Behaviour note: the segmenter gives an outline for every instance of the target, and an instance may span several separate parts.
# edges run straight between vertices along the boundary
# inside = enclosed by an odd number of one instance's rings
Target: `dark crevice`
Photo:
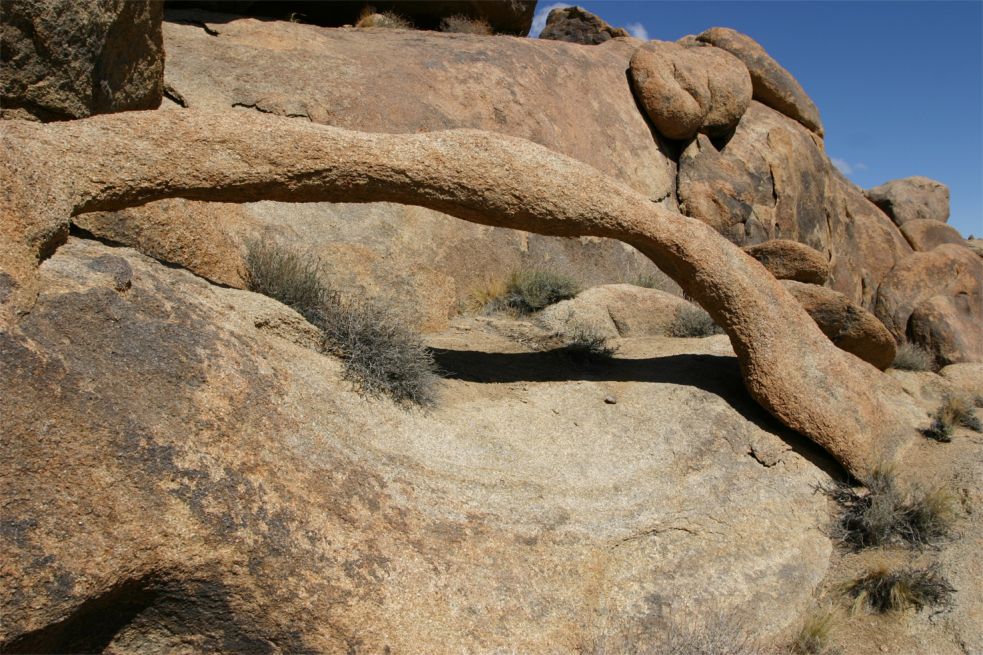
[[[231,105],[233,108],[238,107],[252,109],[261,113],[270,114],[288,118],[303,118],[313,122],[309,114],[305,113],[301,114],[297,113],[282,113],[265,108],[256,103],[251,103],[235,102]]]
[[[163,95],[183,108],[188,108],[189,106],[188,102],[183,96],[172,84],[165,82],[163,88]]]

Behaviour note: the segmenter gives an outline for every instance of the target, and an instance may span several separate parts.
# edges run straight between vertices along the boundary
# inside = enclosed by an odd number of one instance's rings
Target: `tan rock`
[[[915,219],[904,222],[900,227],[900,231],[915,251],[928,251],[944,243],[948,243],[960,245],[965,245],[965,241],[960,233],[954,228],[937,220],[925,219]]]
[[[802,243],[783,239],[773,239],[760,244],[744,247],[743,250],[765,266],[778,280],[792,280],[815,285],[824,285],[829,275],[829,266],[822,254]]]
[[[970,238],[965,241],[964,245],[978,255],[983,257],[983,239],[975,238]]]
[[[873,314],[852,302],[843,294],[824,287],[790,280],[783,280],[784,285],[836,346],[856,356],[881,370],[887,369],[893,361],[896,353],[896,343],[891,334]]]
[[[662,134],[672,139],[688,140],[701,132],[713,136],[725,134],[732,131],[749,106],[751,99],[751,79],[746,68],[739,59],[720,49],[701,47],[685,47],[672,42],[650,41],[638,49],[631,59],[630,72],[633,86],[647,115]]]
[[[759,44],[748,36],[729,28],[714,27],[696,36],[696,40],[724,49],[739,58],[746,66],[750,73],[753,85],[754,99],[794,119],[821,137],[824,133],[818,110],[796,79],[767,53]]]
[[[890,181],[865,191],[865,195],[882,210],[899,226],[911,220],[933,220],[941,222],[947,221],[949,216],[949,189],[944,184],[926,177],[915,176]]]
[[[569,652],[615,647],[630,636],[636,646],[657,648],[670,622],[699,618],[709,606],[738,616],[764,638],[796,627],[827,567],[832,545],[821,529],[828,501],[813,488],[829,480],[804,442],[769,418],[743,391],[737,362],[725,340],[649,339],[627,345],[604,377],[586,380],[567,362],[483,332],[473,320],[435,341],[450,377],[440,405],[429,412],[408,412],[386,401],[360,398],[343,381],[339,362],[256,320],[274,314],[281,325],[300,316],[269,299],[213,285],[125,249],[73,238],[39,269],[45,292],[15,333],[0,332],[0,413],[4,418],[0,494],[6,529],[0,532],[5,577],[0,589],[2,650],[73,652],[269,652],[366,653]],[[120,292],[107,268],[114,264],[131,270],[131,289]],[[92,606],[113,621],[90,621]]]
[[[983,397],[983,363],[956,363],[943,367],[938,373],[961,393],[971,398]]]
[[[540,39],[561,41],[585,45],[596,45],[620,37],[628,37],[629,33],[625,29],[613,27],[597,16],[579,7],[558,7],[551,10],[547,17],[546,24],[539,36]]]
[[[682,211],[709,224],[738,245],[753,245],[772,239],[795,240],[819,252],[829,262],[829,285],[868,309],[872,307],[877,286],[893,267],[913,251],[892,222],[836,171],[813,134],[794,121],[754,100],[725,147],[719,151],[708,138],[700,136],[683,151],[679,165],[678,197]]]
[[[703,223],[663,209],[629,187],[597,173],[596,169],[521,139],[468,130],[402,135],[369,134],[253,113],[236,114],[190,111],[132,112],[48,125],[14,121],[1,133],[6,157],[0,170],[3,182],[0,265],[17,286],[5,301],[5,317],[31,306],[37,287],[35,266],[47,242],[37,235],[64,232],[68,217],[89,211],[113,211],[176,195],[223,202],[267,199],[298,201],[386,201],[427,206],[473,222],[528,230],[556,236],[592,236],[614,238],[631,243],[669,275],[729,333],[750,395],[782,422],[821,445],[854,474],[864,477],[877,462],[895,457],[912,435],[899,390],[872,367],[858,366],[855,359],[835,348],[794,299],[766,270]]]
[[[157,108],[162,100],[164,57],[161,28],[163,5],[162,1],[95,0],[81,4],[70,0],[6,0],[3,7],[0,32],[3,43],[3,62],[0,68],[0,116],[7,118],[27,118],[37,120],[62,120],[118,111]]]
[[[651,289],[628,284],[594,286],[578,294],[575,298],[557,303],[546,308],[538,314],[537,320],[549,330],[561,333],[573,326],[589,326],[602,336],[609,338],[637,336],[666,336],[679,308],[690,304],[685,299],[657,289]]]
[[[884,279],[878,291],[875,313],[898,340],[907,337],[925,347],[935,354],[940,364],[983,360],[983,290],[983,261],[965,247],[951,244],[943,244],[927,252],[915,253],[903,261]]]

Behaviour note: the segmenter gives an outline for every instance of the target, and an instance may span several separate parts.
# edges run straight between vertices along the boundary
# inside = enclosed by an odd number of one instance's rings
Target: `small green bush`
[[[706,337],[724,333],[723,329],[717,324],[707,312],[697,305],[689,304],[679,308],[673,321],[668,330],[670,337]]]
[[[935,360],[933,355],[921,346],[904,340],[897,348],[896,355],[891,367],[898,370],[917,371],[935,371]]]
[[[955,517],[955,500],[952,494],[942,487],[928,491],[917,489],[907,493],[901,490],[891,469],[883,467],[874,471],[867,484],[866,492],[861,492],[844,483],[822,488],[840,506],[841,511],[834,528],[834,536],[856,550],[896,543],[918,546],[932,545],[948,536]]]
[[[879,613],[903,610],[913,606],[918,611],[927,607],[945,606],[951,601],[951,597],[955,590],[937,568],[931,567],[922,569],[906,568],[893,569],[889,567],[883,566],[871,570],[848,586],[848,592],[855,600],[853,609],[858,610],[864,607]]]
[[[950,442],[955,426],[961,426],[977,432],[983,432],[983,425],[975,415],[973,403],[962,396],[956,395],[947,395],[932,417],[932,422],[929,428],[923,431],[926,436],[939,442]]]
[[[479,35],[493,35],[492,29],[488,22],[482,19],[471,18],[461,15],[457,15],[443,18],[440,24],[441,32],[461,33]]]
[[[518,271],[512,274],[507,282],[503,304],[520,314],[528,314],[536,312],[552,304],[575,297],[580,290],[580,285],[571,277],[548,270],[536,269],[530,270]]]
[[[398,401],[427,406],[435,403],[439,376],[432,356],[419,335],[408,327],[409,321],[390,307],[367,301],[343,300],[340,295],[323,284],[318,274],[319,264],[294,252],[258,241],[246,243],[245,258],[247,288],[271,297],[293,308],[320,331],[323,339],[322,350],[336,354],[344,361],[344,376],[362,392],[373,395],[387,395]]]

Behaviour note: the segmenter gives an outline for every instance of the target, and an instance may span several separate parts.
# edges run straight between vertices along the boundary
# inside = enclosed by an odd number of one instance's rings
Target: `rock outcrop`
[[[398,0],[332,0],[328,2],[312,2],[308,0],[165,0],[169,12],[178,12],[190,8],[199,8],[214,12],[222,12],[242,17],[267,18],[332,27],[354,25],[369,6],[377,12],[393,12],[411,23],[416,30],[439,30],[444,19],[455,17],[462,17],[487,23],[494,33],[524,36],[529,32],[535,12],[536,0],[414,0],[410,2]]]
[[[683,151],[679,163],[678,199],[683,212],[709,224],[739,246],[754,245],[773,239],[795,240],[817,251],[829,262],[829,286],[866,308],[873,307],[877,287],[894,266],[913,252],[894,224],[855,187],[838,174],[810,131],[776,111],[754,100],[725,147],[719,150],[708,137],[700,136]]]
[[[428,413],[403,411],[389,402],[359,398],[344,383],[339,361],[310,349],[294,312],[260,295],[218,287],[128,250],[72,238],[39,269],[45,291],[15,333],[0,331],[0,406],[5,432],[0,458],[4,515],[0,642],[4,652],[285,652],[350,653],[573,652],[617,648],[623,639],[656,647],[671,622],[697,618],[709,603],[754,625],[757,636],[773,635],[797,624],[826,568],[832,544],[820,529],[828,502],[813,487],[830,479],[814,462],[830,463],[808,444],[783,430],[747,397],[726,339],[666,340],[629,346],[604,376],[581,380],[562,357],[530,351],[466,322],[434,343],[448,377],[441,405]]]
[[[559,302],[542,310],[536,318],[547,329],[561,334],[580,327],[587,327],[600,336],[607,338],[651,336],[666,336],[679,309],[690,304],[685,299],[658,289],[651,289],[628,284],[598,286],[587,289],[572,299]]]
[[[959,245],[943,244],[929,251],[916,253],[904,260],[884,279],[878,291],[875,314],[899,341],[907,338],[929,349],[941,365],[964,361],[983,361],[983,280],[983,261],[971,251]]]
[[[696,36],[696,40],[726,50],[744,62],[750,73],[753,85],[754,99],[794,119],[819,136],[823,136],[823,128],[817,108],[796,79],[776,61],[755,41],[748,36],[729,28],[714,27]]]
[[[595,236],[629,242],[662,268],[729,333],[751,396],[787,426],[816,441],[856,476],[864,477],[878,462],[895,457],[911,435],[907,412],[898,390],[876,371],[835,348],[794,299],[760,264],[733,246],[705,224],[659,207],[641,194],[579,162],[523,140],[469,130],[403,135],[368,134],[251,113],[236,115],[198,111],[136,112],[49,125],[14,122],[2,133],[7,159],[3,164],[1,268],[12,280],[3,315],[29,307],[37,293],[36,266],[44,250],[67,231],[69,217],[90,211],[110,211],[175,196],[218,201],[386,201],[425,206],[476,223],[528,230],[555,236]],[[57,176],[43,162],[59,162]]]
[[[933,220],[943,222],[947,221],[949,216],[949,189],[944,184],[926,177],[915,176],[890,181],[865,191],[865,195],[882,210],[899,226],[911,220]]]
[[[595,45],[606,42],[613,38],[626,37],[630,36],[626,30],[613,27],[597,16],[579,7],[559,7],[550,11],[544,28],[538,38],[543,39],[561,41],[585,45]]]
[[[928,219],[913,219],[905,222],[899,227],[902,234],[915,251],[928,251],[939,245],[946,243],[961,245],[965,245],[965,241],[957,229],[939,221]]]
[[[747,69],[740,60],[721,49],[687,46],[668,42],[650,41],[635,51],[630,64],[630,73],[634,89],[646,113],[660,133],[671,139],[690,140],[699,132],[715,136],[727,134],[733,130],[751,102],[752,84]]]
[[[870,312],[850,301],[845,295],[825,287],[789,280],[782,282],[831,341],[839,348],[856,356],[881,370],[887,369],[894,361],[897,345],[894,338],[884,325]]]
[[[759,244],[745,247],[744,251],[761,263],[779,280],[791,280],[816,285],[824,285],[829,275],[829,265],[821,253],[800,242],[781,239],[774,239]]]
[[[155,0],[97,0],[81,3],[70,0],[5,0],[0,18],[0,52],[0,116],[7,118],[26,118],[38,120],[64,120],[111,112],[157,108],[162,101],[164,62],[161,22],[163,13],[162,2]]]

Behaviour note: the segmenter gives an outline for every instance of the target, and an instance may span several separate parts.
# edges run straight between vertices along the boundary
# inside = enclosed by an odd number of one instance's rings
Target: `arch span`
[[[392,202],[422,206],[477,223],[559,236],[596,236],[624,240],[652,259],[725,328],[739,359],[743,378],[750,394],[782,423],[820,444],[853,474],[863,479],[878,461],[892,459],[911,437],[911,412],[892,381],[873,367],[834,346],[787,291],[763,267],[702,222],[661,208],[629,187],[580,162],[521,139],[469,129],[420,134],[369,134],[248,112],[158,111],[121,113],[62,123],[4,122],[3,252],[0,264],[15,279],[7,306],[23,309],[32,303],[36,263],[66,229],[71,216],[90,211],[110,211],[170,197],[223,202],[280,201]]]

